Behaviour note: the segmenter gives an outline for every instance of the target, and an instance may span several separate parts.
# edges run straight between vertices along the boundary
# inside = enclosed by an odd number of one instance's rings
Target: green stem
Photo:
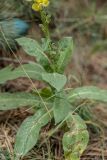
[[[42,23],[41,27],[44,34],[47,40],[49,41],[50,39],[49,24],[50,21],[49,18],[46,13],[46,12],[42,10],[41,12],[40,10],[40,12]]]

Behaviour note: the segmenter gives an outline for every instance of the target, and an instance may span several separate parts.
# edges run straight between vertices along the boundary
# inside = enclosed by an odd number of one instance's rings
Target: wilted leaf
[[[72,114],[71,112],[67,120],[67,123],[70,130],[64,134],[63,139],[63,147],[65,155],[65,159],[68,160],[80,160],[80,157],[86,148],[89,140],[89,136],[85,122],[83,121],[79,115],[72,115]]]

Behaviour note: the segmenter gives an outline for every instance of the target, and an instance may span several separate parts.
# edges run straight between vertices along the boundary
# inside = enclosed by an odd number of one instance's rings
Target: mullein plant
[[[84,109],[86,107],[87,103],[99,101],[107,104],[107,91],[93,86],[86,86],[74,88],[66,88],[68,80],[64,72],[67,65],[72,56],[73,48],[73,42],[72,37],[63,37],[60,41],[56,42],[51,39],[49,28],[49,24],[52,16],[48,15],[47,8],[50,2],[49,0],[35,0],[30,2],[33,10],[40,13],[42,23],[40,26],[43,32],[45,37],[39,42],[33,39],[25,37],[20,38],[16,40],[23,49],[27,54],[33,56],[36,62],[31,62],[27,64],[20,64],[20,66],[14,69],[10,66],[0,70],[0,84],[4,84],[8,80],[12,80],[21,77],[27,77],[31,83],[32,89],[31,93],[22,92],[14,93],[10,93],[4,92],[0,93],[0,111],[13,109],[20,108],[24,106],[29,106],[33,108],[34,114],[24,120],[19,129],[16,136],[14,148],[14,160],[19,160],[23,158],[37,143],[40,137],[40,133],[41,129],[49,123],[55,121],[54,129],[47,134],[46,139],[56,132],[60,127],[64,133],[62,140],[62,144],[64,153],[65,160],[79,160],[82,154],[86,148],[88,144],[89,138],[89,134],[87,128],[86,121],[82,119],[81,114],[78,113],[82,106],[81,101],[84,105]],[[32,79],[37,80],[45,84],[44,87],[38,90],[33,83]]]

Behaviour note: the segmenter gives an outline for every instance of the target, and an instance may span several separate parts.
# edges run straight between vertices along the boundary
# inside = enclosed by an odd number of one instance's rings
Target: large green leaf
[[[85,122],[83,121],[79,115],[72,115],[72,114],[71,112],[67,120],[68,127],[70,130],[64,134],[63,139],[63,147],[65,155],[65,159],[68,160],[80,160],[80,157],[86,148],[89,140],[89,136]]]
[[[39,133],[42,127],[47,124],[50,121],[51,117],[50,119],[50,114],[43,109],[41,109],[37,111],[35,115],[32,116],[27,118],[22,124],[18,131],[17,135],[16,136],[15,148],[14,151],[15,149],[15,154],[17,158],[17,160],[18,160],[25,155],[28,151],[32,149],[37,142],[37,141],[39,137]]]
[[[41,103],[40,99],[34,95],[29,93],[24,93],[20,92],[22,93],[18,92],[20,93],[0,93],[0,110],[6,110],[15,109],[21,107],[27,106],[31,106],[35,105],[33,106],[38,106],[39,103]]]
[[[42,73],[45,73],[44,67],[43,69],[42,66],[36,63],[32,63],[34,62],[31,63],[22,65],[17,68],[13,70],[12,71],[12,67],[9,67],[11,66],[5,68],[1,70],[0,71],[0,82],[1,84],[6,82],[7,80],[11,80],[21,77],[27,77],[38,80],[42,80]]]
[[[70,102],[75,101],[77,99],[89,99],[103,102],[107,102],[107,90],[101,89],[97,87],[91,86],[87,86],[85,87],[81,87],[74,89],[71,90],[68,94],[68,98]]]
[[[18,78],[20,76],[25,77],[29,77],[33,79],[40,80],[42,80],[42,73],[45,73],[46,72],[42,66],[36,63],[28,63],[30,64],[26,64],[15,69],[13,73],[13,77],[15,75],[19,75]],[[24,67],[24,71],[23,69]]]
[[[65,75],[60,74],[56,73],[43,73],[42,75],[42,79],[47,82],[58,91],[59,91],[63,88],[66,83],[67,79]]]
[[[22,47],[26,53],[32,56],[36,57],[37,61],[43,64],[44,64],[44,65],[49,63],[49,60],[46,54],[45,54],[43,49],[37,41],[33,39],[25,37],[24,37],[17,39],[17,43],[18,42],[21,47],[22,45]]]
[[[0,84],[2,84],[6,82],[6,81],[11,79],[11,73],[12,67],[10,66],[7,67],[0,70]]]
[[[72,37],[67,37],[63,38],[60,42],[59,40],[59,48],[60,56],[57,63],[58,71],[64,71],[64,70],[71,58],[73,49],[73,42]]]
[[[58,94],[57,95],[57,96],[54,101],[53,108],[54,115],[55,121],[56,124],[60,122],[65,119],[68,115],[72,107],[70,103],[68,101],[64,93],[62,93],[64,94],[60,93]]]

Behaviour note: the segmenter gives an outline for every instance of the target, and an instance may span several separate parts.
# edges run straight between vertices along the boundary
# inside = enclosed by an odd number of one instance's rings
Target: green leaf
[[[70,102],[71,100],[71,102],[77,99],[89,99],[98,101],[105,102],[107,103],[107,90],[102,89],[92,86],[87,86],[85,87],[81,87],[74,89],[72,89],[68,94],[68,98]]]
[[[38,106],[39,104],[40,103],[41,103],[40,99],[32,94],[28,93],[24,93],[20,92],[22,93],[0,93],[0,110],[6,110],[15,109],[20,107],[29,106],[34,106],[32,105]]]
[[[46,88],[41,89],[40,94],[42,97],[49,98],[52,96],[53,96],[52,89],[50,87],[46,87]]]
[[[6,81],[11,79],[11,72],[12,68],[13,67],[9,66],[7,67],[6,67],[0,70],[0,84],[2,84],[6,82]]]
[[[21,77],[26,77],[38,80],[42,80],[42,73],[46,73],[45,72],[44,68],[40,65],[36,63],[32,63],[34,62],[31,63],[22,65],[17,68],[13,70],[12,71],[12,67],[9,67],[11,66],[5,68],[1,70],[0,71],[0,84],[2,84],[6,82],[7,80],[11,80]]]
[[[37,61],[44,65],[47,64],[49,64],[49,60],[46,54],[45,54],[43,49],[36,40],[30,38],[24,37],[17,39],[17,43],[18,42],[21,47],[22,45],[22,47],[24,50],[28,55],[36,57]]]
[[[49,40],[51,39],[43,38],[42,39],[42,48],[44,52],[49,50],[49,46],[51,41]]]
[[[42,76],[43,80],[47,82],[58,91],[59,91],[63,88],[66,83],[67,79],[65,75],[60,74],[56,73],[43,73]]]
[[[57,96],[54,101],[53,108],[54,115],[55,121],[56,124],[64,120],[68,115],[72,107],[70,103],[68,101],[65,95],[66,94],[61,94],[63,93],[59,94],[61,93],[57,94]]]
[[[72,114],[71,112],[67,120],[68,128],[71,130],[67,132],[66,132],[63,137],[63,146],[65,157],[66,160],[80,160],[80,157],[86,148],[89,140],[89,136],[85,122],[83,121],[79,115],[72,115]]]
[[[72,37],[67,37],[63,38],[60,42],[59,40],[59,48],[60,56],[57,63],[58,71],[64,71],[65,68],[69,62],[71,58],[73,49],[73,42]]]
[[[42,80],[42,73],[45,73],[46,72],[42,66],[36,63],[28,63],[30,64],[26,64],[15,69],[13,73],[13,75],[18,75],[19,78],[19,76],[22,77],[29,77],[33,79],[40,80]],[[24,67],[24,71],[23,69]]]
[[[50,120],[51,119],[49,113],[44,110],[45,109],[41,109],[37,111],[35,115],[32,116],[27,118],[28,119],[25,119],[18,131],[18,132],[16,136],[15,146],[14,148],[15,154],[18,160],[22,157],[30,150],[34,147],[37,142],[37,141],[39,137],[39,133],[42,127],[46,125]]]

